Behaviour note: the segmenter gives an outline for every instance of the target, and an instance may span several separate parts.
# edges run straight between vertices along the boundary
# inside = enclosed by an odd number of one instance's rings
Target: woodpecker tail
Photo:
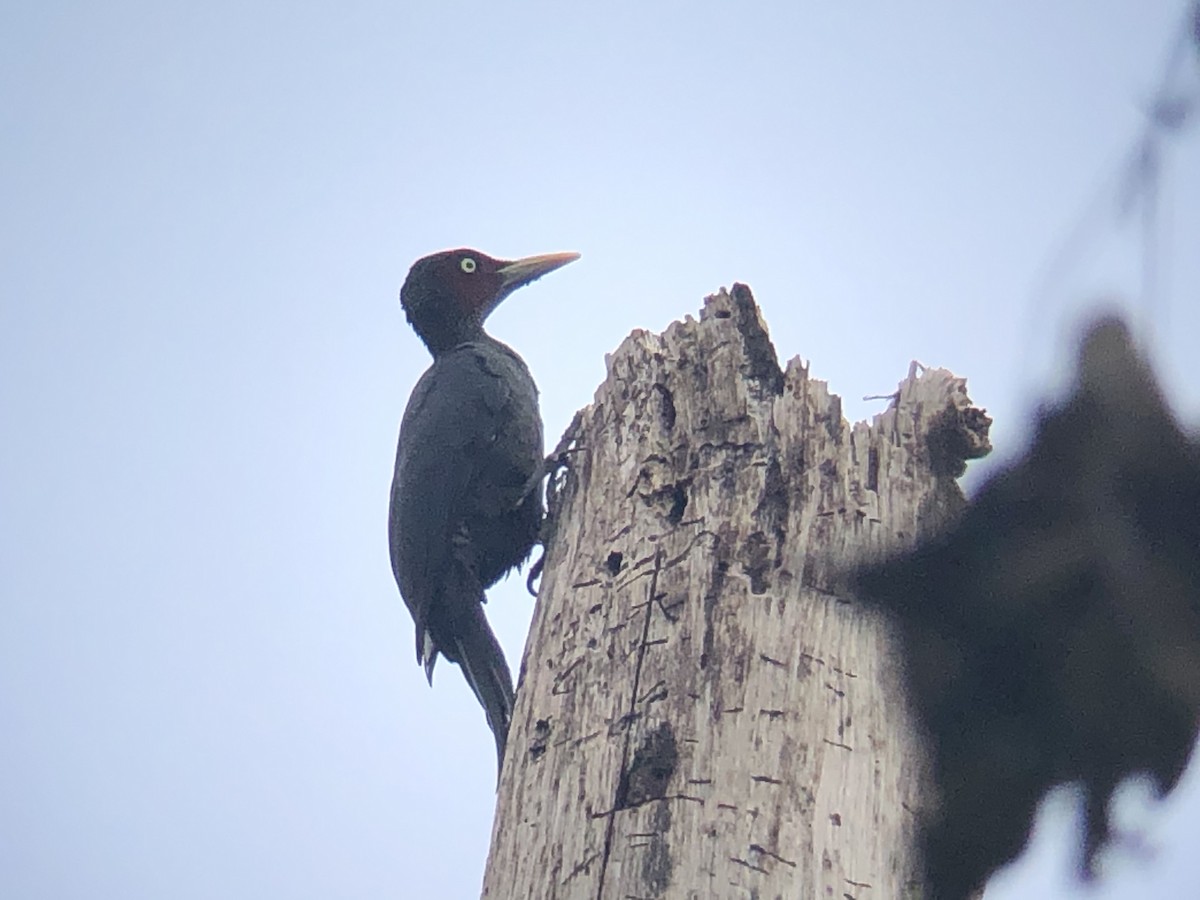
[[[503,652],[490,627],[482,608],[482,592],[479,600],[466,603],[449,627],[443,626],[441,639],[435,639],[430,628],[417,628],[417,660],[422,664],[431,686],[433,671],[439,654],[461,667],[464,677],[483,708],[495,738],[499,771],[502,761],[515,698],[511,676]]]
[[[503,761],[506,741],[514,705],[515,697],[511,676],[503,652],[492,631],[480,605],[475,604],[476,615],[471,617],[469,627],[461,628],[455,636],[454,653],[466,679],[484,710],[496,742],[498,774]]]

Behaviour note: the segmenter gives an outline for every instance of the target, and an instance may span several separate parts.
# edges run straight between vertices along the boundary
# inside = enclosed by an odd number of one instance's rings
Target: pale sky
[[[494,803],[494,748],[480,709],[454,667],[441,668],[431,691],[413,658],[412,626],[387,564],[386,511],[399,415],[429,357],[403,320],[396,293],[413,259],[463,244],[502,257],[578,249],[583,259],[513,296],[492,319],[492,332],[522,352],[540,385],[550,444],[604,378],[604,358],[633,327],[660,330],[736,279],[753,287],[781,357],[803,356],[857,419],[881,410],[860,397],[892,392],[913,358],[966,376],[973,400],[994,415],[995,458],[973,465],[968,486],[1022,449],[1033,408],[1059,392],[1079,317],[1101,297],[1130,309],[1151,343],[1170,401],[1190,428],[1200,421],[1200,128],[1178,134],[1164,148],[1157,299],[1142,302],[1138,221],[1118,222],[1102,190],[1143,126],[1183,0],[940,0],[936,2],[290,3],[43,3],[0,8],[0,799],[0,897],[20,899],[477,897]],[[1200,778],[1194,765],[1176,799],[1145,816],[1153,861],[1117,860],[1097,899],[1188,896],[1200,879]],[[1084,896],[1066,887],[1069,803],[1056,801],[1031,857],[990,887],[988,900]],[[494,590],[488,609],[516,671],[533,602],[517,578]],[[1180,85],[1197,91],[1199,58]],[[1077,229],[1079,252],[1055,255]]]

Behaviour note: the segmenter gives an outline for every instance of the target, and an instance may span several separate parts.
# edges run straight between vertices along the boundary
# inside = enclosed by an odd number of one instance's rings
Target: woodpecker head
[[[457,249],[432,254],[417,261],[410,270],[400,293],[401,303],[411,325],[434,355],[478,336],[487,317],[512,291],[578,258],[579,253],[569,252],[544,254],[515,260],[498,260],[471,249]]]

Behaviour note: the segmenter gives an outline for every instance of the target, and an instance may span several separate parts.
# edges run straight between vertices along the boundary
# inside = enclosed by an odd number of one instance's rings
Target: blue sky
[[[1181,2],[943,0],[921,4],[687,3],[8,4],[0,13],[0,404],[6,434],[0,448],[0,896],[18,898],[462,897],[477,895],[492,816],[494,751],[481,713],[459,675],[447,666],[430,692],[412,657],[411,625],[388,570],[385,517],[399,414],[428,357],[403,320],[396,294],[411,261],[429,251],[467,244],[501,257],[572,248],[584,259],[512,297],[492,319],[492,332],[521,350],[540,384],[551,443],[604,376],[604,358],[633,327],[659,330],[735,279],[753,286],[781,357],[804,356],[859,419],[880,410],[860,397],[891,392],[913,357],[967,376],[973,398],[995,416],[996,459],[975,465],[969,483],[1022,448],[1031,409],[1060,389],[1074,326],[1098,297],[1130,309],[1144,328],[1174,407],[1193,426],[1200,417],[1200,385],[1192,374],[1200,320],[1200,134],[1195,127],[1165,144],[1158,300],[1140,304],[1139,231],[1098,206],[1077,254],[1054,256],[1140,133]],[[1100,897],[1171,896],[1200,880],[1193,835],[1200,829],[1200,778],[1192,770],[1187,787],[1153,820],[1154,866],[1118,865]],[[1030,861],[989,889],[989,899],[1064,896],[1066,803],[1059,802]],[[515,669],[532,605],[516,579],[495,590],[489,610]],[[1196,91],[1200,63],[1181,82]]]

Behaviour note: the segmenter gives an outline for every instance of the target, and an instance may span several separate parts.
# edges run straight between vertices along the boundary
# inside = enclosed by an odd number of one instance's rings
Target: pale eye
[[[476,261],[470,257],[464,257],[460,262],[460,267],[463,272],[470,274],[475,272],[477,267]]]

